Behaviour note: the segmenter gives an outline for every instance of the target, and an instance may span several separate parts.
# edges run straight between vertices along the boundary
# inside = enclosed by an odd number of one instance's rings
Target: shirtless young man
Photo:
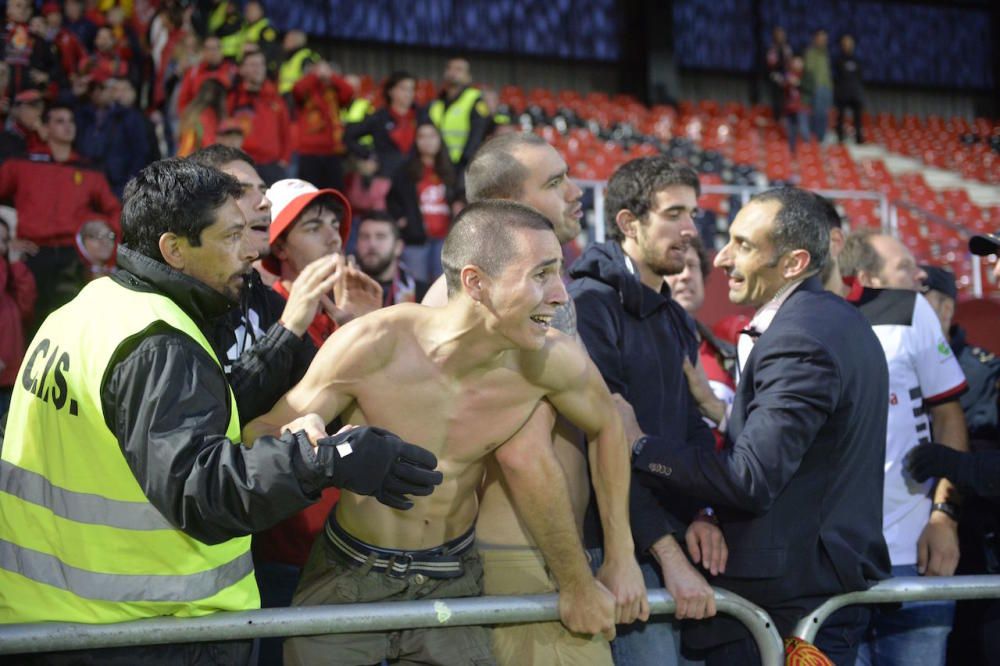
[[[628,448],[614,402],[581,345],[549,326],[555,310],[568,298],[559,274],[562,253],[550,222],[532,208],[512,202],[488,201],[470,205],[457,219],[442,251],[450,302],[440,309],[404,304],[376,312],[349,323],[326,342],[305,377],[268,414],[249,425],[247,434],[276,431],[290,416],[315,413],[323,424],[341,414],[348,423],[364,423],[385,428],[436,453],[445,480],[431,498],[415,498],[411,511],[396,511],[352,493],[344,493],[323,537],[317,541],[296,595],[296,603],[307,605],[479,595],[481,568],[473,541],[484,459],[518,432],[545,399],[592,439],[608,477],[624,479],[622,488],[602,488],[602,509],[627,521]],[[575,526],[567,518],[565,491],[548,479],[526,475],[523,484],[537,503],[528,524],[560,587],[560,618],[573,632],[614,634],[615,598],[590,575]],[[485,627],[452,627],[443,629],[296,638],[286,642],[287,663],[372,664],[386,658],[437,664],[493,663]],[[632,551],[628,522],[615,526]],[[640,597],[621,613],[639,615]]]
[[[556,590],[556,582],[546,568],[545,559],[530,534],[530,520],[540,504],[529,492],[532,483],[546,484],[571,502],[557,511],[569,509],[578,534],[583,533],[583,522],[590,496],[587,446],[580,432],[562,420],[556,424],[555,410],[544,402],[518,434],[487,460],[476,535],[484,565],[484,593],[488,595],[540,594]],[[556,150],[535,134],[513,134],[495,138],[480,147],[466,173],[466,187],[470,203],[487,199],[513,200],[532,206],[551,221],[558,241],[565,244],[580,234],[582,191],[568,176],[568,166]],[[611,650],[603,635],[585,636],[571,633],[557,622],[498,625],[492,632],[493,653],[500,664],[563,663],[611,664]],[[648,618],[648,607],[629,532],[623,537],[612,507],[601,506],[605,550],[610,556],[598,573],[598,578],[614,593],[619,606],[618,623]],[[604,487],[613,492],[627,492],[627,486],[602,465],[597,443],[590,450],[591,471],[599,500]],[[567,335],[576,336],[575,310],[571,301],[557,307],[552,325]],[[425,297],[424,304],[442,307],[447,301],[442,278]],[[638,613],[628,611],[637,593],[640,600]]]

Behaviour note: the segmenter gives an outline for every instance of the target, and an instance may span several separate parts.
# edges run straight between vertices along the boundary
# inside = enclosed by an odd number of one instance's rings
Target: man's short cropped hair
[[[401,236],[399,227],[395,218],[386,211],[375,211],[369,214],[361,216],[358,228],[359,233],[362,226],[369,221],[383,223],[388,225],[394,240],[399,240]]]
[[[523,186],[530,174],[528,169],[512,154],[523,146],[548,146],[548,142],[534,133],[513,133],[494,137],[481,146],[470,163],[466,173],[466,196],[470,203],[490,199],[503,199],[514,200],[520,197],[523,191]]]
[[[483,270],[488,276],[495,277],[501,274],[517,253],[514,230],[525,229],[554,232],[554,227],[547,218],[530,206],[507,200],[487,200],[470,204],[457,217],[444,243],[442,254],[442,261],[449,298],[461,291],[461,271],[464,266],[473,265]]]
[[[817,200],[820,209],[822,213],[821,218],[830,230],[843,228],[843,220],[836,208],[833,202],[829,199],[821,195],[813,193]]]
[[[253,160],[247,153],[240,149],[220,144],[214,144],[198,150],[191,154],[187,159],[203,165],[219,169],[228,164],[238,161],[243,161],[253,167],[255,164]]]
[[[807,270],[809,274],[822,271],[828,260],[829,255],[830,229],[825,206],[815,194],[806,190],[792,187],[782,187],[765,191],[753,196],[751,202],[762,203],[777,202],[782,206],[775,216],[771,237],[775,250],[775,262],[781,255],[801,248],[810,254],[810,262]]]
[[[609,238],[620,243],[626,237],[615,221],[618,213],[623,210],[629,210],[637,219],[642,220],[653,207],[655,194],[671,186],[684,186],[693,189],[698,197],[700,193],[700,183],[696,172],[690,167],[671,160],[664,156],[654,156],[634,159],[619,167],[608,182],[604,208],[607,234]]]
[[[871,276],[876,276],[880,274],[883,268],[884,262],[881,256],[871,242],[872,237],[880,235],[880,231],[873,229],[862,229],[852,233],[846,238],[844,246],[839,257],[839,265],[843,276],[855,276],[862,271]]]
[[[218,170],[187,159],[172,158],[154,162],[142,170],[127,183],[124,193],[121,220],[123,246],[160,262],[164,261],[159,248],[159,239],[165,233],[173,233],[188,240],[192,246],[201,246],[201,231],[216,222],[216,212],[229,198],[236,199],[242,194],[242,188],[236,179]]]

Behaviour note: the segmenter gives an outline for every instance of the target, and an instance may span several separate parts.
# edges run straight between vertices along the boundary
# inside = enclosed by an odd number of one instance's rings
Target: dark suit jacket
[[[788,298],[750,353],[737,391],[728,427],[726,448],[719,454],[706,447],[644,447],[633,463],[646,480],[703,498],[717,508],[730,552],[726,572],[712,583],[737,593],[770,611],[785,636],[797,619],[831,595],[863,589],[888,576],[890,564],[882,532],[883,473],[888,393],[888,374],[883,351],[868,322],[851,304],[823,290],[817,277],[806,280]],[[712,621],[701,626],[703,636],[722,638],[725,622]],[[721,641],[690,641],[702,645]]]

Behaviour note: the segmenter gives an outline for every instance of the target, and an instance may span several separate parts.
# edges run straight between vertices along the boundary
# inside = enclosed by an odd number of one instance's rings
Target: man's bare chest
[[[432,450],[438,457],[455,462],[471,463],[479,460],[508,439],[526,422],[545,391],[527,380],[519,373],[507,367],[500,367],[455,378],[428,362],[391,365],[375,376],[368,379],[356,392],[356,404],[367,423],[388,429],[407,440]]]

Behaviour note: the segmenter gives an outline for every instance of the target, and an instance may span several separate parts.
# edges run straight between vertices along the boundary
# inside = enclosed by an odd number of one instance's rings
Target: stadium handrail
[[[254,638],[379,631],[450,626],[507,624],[558,620],[558,596],[554,594],[524,596],[501,596],[301,607],[218,613],[200,618],[163,617],[109,624],[43,623],[0,625],[0,655],[172,643],[250,639]],[[718,611],[734,617],[747,627],[757,644],[764,666],[784,665],[783,642],[766,612],[738,595],[715,588],[715,602]],[[675,601],[663,588],[649,591],[651,614],[672,614],[675,610]]]
[[[797,624],[792,635],[812,643],[826,620],[835,612],[844,606],[860,604],[873,604],[910,601],[941,600],[956,600],[1000,598],[1000,575],[972,575],[945,577],[901,577],[883,581],[867,590],[840,595],[830,598]]]

